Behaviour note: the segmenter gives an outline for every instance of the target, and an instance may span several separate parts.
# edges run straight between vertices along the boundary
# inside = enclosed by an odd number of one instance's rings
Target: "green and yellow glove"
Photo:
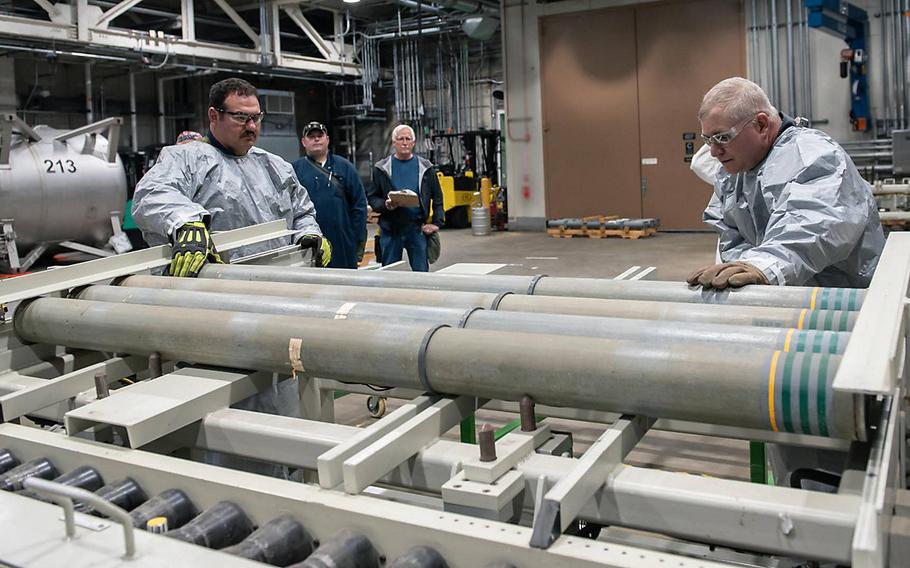
[[[185,224],[176,230],[172,247],[172,258],[168,272],[170,276],[185,277],[196,277],[206,262],[211,261],[223,263],[213,244],[208,230],[203,222],[191,222]]]
[[[321,236],[312,234],[308,234],[301,237],[298,241],[299,246],[303,249],[312,249],[315,258],[318,265],[322,267],[327,267],[331,260],[332,250],[330,243],[327,239]]]

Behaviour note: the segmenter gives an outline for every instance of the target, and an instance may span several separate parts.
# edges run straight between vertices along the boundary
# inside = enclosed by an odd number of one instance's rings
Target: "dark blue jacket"
[[[318,170],[310,158],[304,156],[293,163],[293,168],[300,182],[306,189],[316,209],[316,219],[324,236],[328,238],[332,246],[332,259],[328,266],[332,268],[357,268],[357,245],[366,240],[366,200],[363,186],[356,169],[351,162],[330,152],[323,167],[331,173],[332,177],[340,180],[344,188],[344,198],[327,176]]]
[[[380,214],[379,223],[380,228],[384,230],[393,230],[413,222],[409,216],[407,208],[401,207],[391,210],[386,209],[385,204],[389,192],[395,190],[391,180],[391,170],[392,158],[388,156],[375,164],[372,175],[372,181],[368,190],[368,197],[370,205],[374,211]],[[423,219],[426,223],[432,210],[433,216],[433,224],[441,227],[445,220],[445,211],[443,207],[443,196],[435,168],[429,160],[415,155],[414,159],[419,160],[419,185],[418,192]]]

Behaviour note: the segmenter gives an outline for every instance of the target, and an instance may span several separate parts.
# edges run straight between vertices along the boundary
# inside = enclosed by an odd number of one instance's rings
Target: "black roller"
[[[64,485],[77,488],[84,489],[88,491],[95,491],[103,485],[103,481],[101,476],[98,471],[89,466],[81,466],[53,479],[54,482]],[[49,501],[44,497],[31,491],[21,491],[20,495],[31,497],[44,501]]]
[[[168,489],[137,507],[130,513],[133,519],[134,526],[144,530],[148,521],[153,518],[161,516],[167,518],[169,527],[179,527],[190,521],[197,513],[196,508],[185,493],[178,489]]]
[[[209,548],[219,549],[239,543],[253,532],[253,524],[241,508],[231,501],[221,501],[206,510],[181,528],[167,532],[166,536]]]
[[[23,489],[23,484],[26,479],[33,476],[48,480],[58,477],[59,473],[50,461],[46,458],[36,458],[13,468],[0,476],[0,490],[9,491],[18,491]]]
[[[127,511],[131,511],[148,499],[147,495],[132,478],[125,478],[106,485],[95,491],[96,495]],[[84,513],[102,515],[87,504],[80,502],[76,504],[76,510]]]
[[[261,527],[237,545],[222,549],[223,552],[276,566],[286,566],[306,559],[313,551],[313,539],[303,526],[289,514],[273,519]]]
[[[19,460],[15,456],[12,452],[6,449],[0,448],[0,474],[4,473],[12,469],[20,464]]]
[[[443,557],[433,548],[426,546],[418,546],[410,549],[394,560],[387,566],[390,568],[449,568]]]
[[[341,529],[320,546],[303,562],[295,564],[288,568],[379,568],[380,564],[379,555],[372,543],[363,535],[346,529]]]

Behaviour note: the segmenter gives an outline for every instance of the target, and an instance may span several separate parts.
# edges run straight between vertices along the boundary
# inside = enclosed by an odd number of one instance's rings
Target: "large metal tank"
[[[98,131],[109,130],[115,146],[121,119],[110,119],[72,131],[54,129],[46,126],[27,127],[14,115],[5,115],[2,122],[4,128],[0,156],[0,222],[11,223],[20,249],[41,243],[71,241],[94,245],[104,245],[113,234],[112,213],[122,219],[127,197],[127,184],[124,168],[116,150]]]

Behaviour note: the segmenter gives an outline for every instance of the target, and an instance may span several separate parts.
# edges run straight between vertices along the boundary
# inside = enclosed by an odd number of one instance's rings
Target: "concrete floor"
[[[694,269],[714,262],[716,236],[712,233],[662,233],[636,240],[616,238],[599,239],[577,238],[568,239],[554,238],[542,232],[526,233],[502,232],[483,237],[472,236],[471,229],[442,231],[442,256],[431,268],[434,272],[459,263],[488,263],[504,265],[495,274],[547,274],[553,276],[613,278],[632,266],[657,267],[646,279],[653,280],[682,280]],[[748,442],[655,431],[648,434],[626,460],[628,464],[735,479],[749,479]],[[554,430],[571,431],[574,439],[574,453],[579,456],[605,429],[606,425],[558,419],[548,419]],[[348,395],[336,401],[336,422],[365,427],[374,421],[366,410],[366,396]],[[514,419],[514,414],[481,410],[477,414],[477,425],[487,422],[498,428]],[[459,439],[456,427],[445,436],[450,439]],[[389,411],[398,406],[401,401],[388,400]],[[395,268],[407,271],[407,264]]]
[[[470,229],[459,230],[443,230],[441,239],[443,252],[438,262],[430,268],[435,271],[460,262],[482,263],[500,263],[509,265],[496,274],[546,274],[554,276],[613,278],[631,266],[657,266],[656,270],[647,277],[652,280],[682,280],[695,268],[713,263],[717,238],[714,233],[658,233],[652,236],[635,240],[618,238],[592,239],[579,237],[568,239],[550,237],[545,232],[496,233],[483,237],[473,237]]]

